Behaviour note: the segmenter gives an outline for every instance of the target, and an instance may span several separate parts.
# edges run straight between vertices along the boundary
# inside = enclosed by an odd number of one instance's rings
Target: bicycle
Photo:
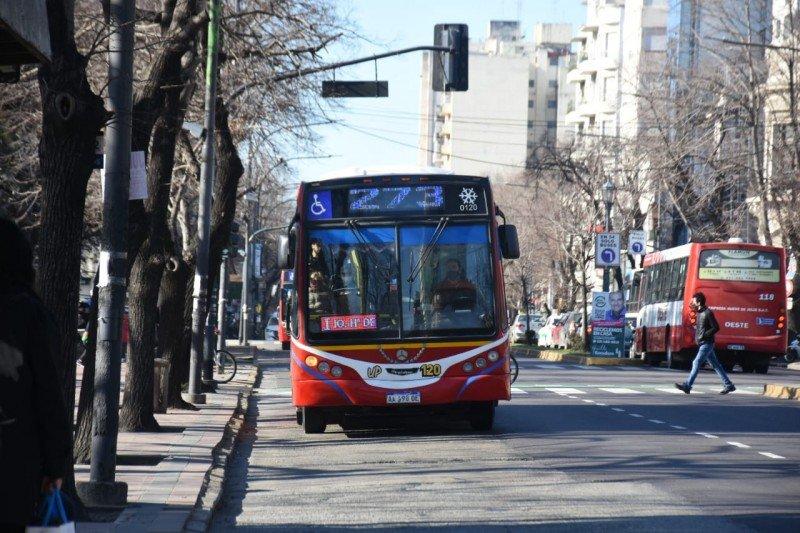
[[[510,372],[511,378],[511,385],[517,380],[519,372],[519,367],[517,361],[513,355],[509,354],[511,366]]]
[[[221,349],[215,349],[214,366],[212,378],[215,383],[228,383],[233,379],[237,371],[237,363],[234,357],[227,350]]]

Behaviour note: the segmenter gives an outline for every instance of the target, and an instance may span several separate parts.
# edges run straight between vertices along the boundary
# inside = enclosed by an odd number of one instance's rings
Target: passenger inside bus
[[[434,301],[438,301],[441,310],[451,310],[455,312],[462,311],[470,311],[474,308],[476,292],[475,285],[466,278],[461,264],[457,259],[451,258],[446,261],[445,279],[440,282],[434,287],[433,296]]]

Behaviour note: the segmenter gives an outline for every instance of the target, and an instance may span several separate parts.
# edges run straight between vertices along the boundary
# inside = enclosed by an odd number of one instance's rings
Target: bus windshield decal
[[[373,314],[361,314],[357,315],[348,315],[326,316],[320,318],[320,329],[325,332],[346,331],[354,331],[373,330],[377,329],[377,315]]]
[[[777,253],[754,250],[735,250],[713,249],[700,251],[699,260],[698,278],[702,280],[734,281],[776,283],[780,281],[780,260]]]

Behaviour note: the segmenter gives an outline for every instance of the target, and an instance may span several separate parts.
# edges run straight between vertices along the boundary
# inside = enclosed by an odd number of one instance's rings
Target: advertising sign
[[[624,328],[613,326],[594,326],[592,332],[592,336],[591,355],[598,357],[623,357],[624,343]]]
[[[626,309],[623,294],[622,292],[592,292],[592,311],[590,319],[591,325],[606,326],[620,326],[624,325]]]
[[[617,233],[607,233],[597,233],[595,247],[595,264],[597,268],[616,266],[620,266],[620,235]]]
[[[646,235],[644,230],[631,230],[629,233],[628,248],[628,252],[633,255],[644,255],[646,248]]]

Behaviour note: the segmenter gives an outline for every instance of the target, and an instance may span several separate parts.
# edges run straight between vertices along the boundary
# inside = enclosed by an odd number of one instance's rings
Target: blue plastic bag
[[[41,515],[41,521],[40,525],[34,525],[26,527],[26,533],[75,533],[75,525],[73,521],[69,520],[64,505],[62,492],[58,489],[55,489],[46,496],[42,506]],[[53,522],[60,522],[60,525],[52,525]]]

